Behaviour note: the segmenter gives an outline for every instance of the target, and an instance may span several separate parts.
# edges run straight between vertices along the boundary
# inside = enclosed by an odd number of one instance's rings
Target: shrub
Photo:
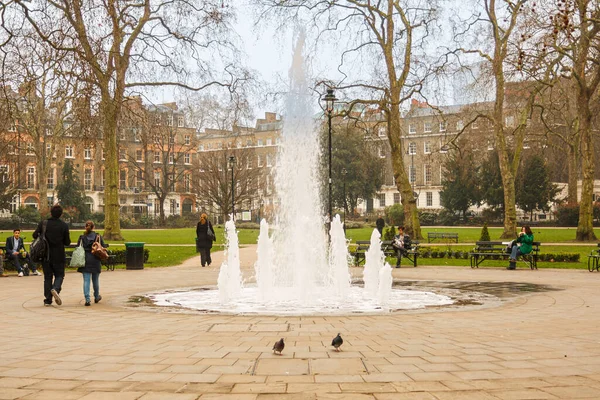
[[[423,211],[424,212],[419,211],[419,220],[421,225],[429,226],[434,225],[435,225],[438,217],[437,213],[433,212],[429,212]]]
[[[387,222],[391,225],[396,225],[396,226],[404,224],[404,213],[402,204],[395,204],[385,209],[385,215]]]
[[[579,210],[579,204],[565,204],[559,206],[556,213],[557,225],[562,226],[578,226]]]
[[[490,241],[490,236],[489,234],[487,222],[485,222],[482,228],[481,232],[480,241]]]
[[[394,227],[393,225],[388,228],[384,229],[383,234],[382,240],[393,240],[395,235],[396,235],[396,231],[395,226]]]

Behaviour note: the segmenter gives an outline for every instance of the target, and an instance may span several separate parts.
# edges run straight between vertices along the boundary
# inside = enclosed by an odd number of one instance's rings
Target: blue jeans
[[[514,245],[511,250],[511,254],[510,258],[516,260],[518,256],[522,255],[524,253],[521,253],[520,248],[519,246],[515,245]]]
[[[94,299],[96,300],[100,297],[99,288],[99,273],[83,272],[83,291],[85,298],[86,302],[90,302],[90,278],[93,286],[94,294]]]

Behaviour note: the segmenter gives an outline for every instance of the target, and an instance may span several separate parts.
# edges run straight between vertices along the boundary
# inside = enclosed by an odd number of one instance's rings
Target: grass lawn
[[[149,245],[150,255],[147,267],[152,267],[176,265],[197,254],[195,250],[195,228],[180,228],[176,229],[151,229],[147,230],[133,229],[123,229],[122,233],[126,241],[107,241],[115,247],[122,246],[124,242],[143,242]],[[548,253],[580,253],[580,263],[554,262],[538,262],[538,268],[587,268],[587,257],[591,251],[599,247],[594,243],[573,246],[576,228],[533,227],[534,239],[542,243],[541,251]],[[427,232],[454,232],[459,234],[459,245],[454,244],[451,249],[467,251],[471,250],[475,242],[479,240],[481,232],[481,227],[453,227],[437,228],[423,227],[422,231],[425,239],[421,241],[422,247],[434,247],[440,250],[448,249],[448,244],[438,240],[432,243],[427,243]],[[469,265],[469,259],[464,259],[429,258],[420,260],[418,264],[427,265],[447,265],[462,266]],[[369,228],[347,229],[347,237],[353,242],[360,240],[369,240],[373,229]],[[238,231],[240,244],[256,244],[259,233],[258,229],[243,229]],[[215,226],[217,241],[213,250],[217,251],[221,248],[223,240],[223,227]],[[503,228],[491,227],[489,231],[492,240],[498,240]],[[504,262],[498,260],[484,262],[481,267],[503,266]],[[0,243],[4,244],[5,239],[12,235],[12,231],[0,231]],[[31,241],[33,231],[21,231],[26,243]],[[72,230],[71,238],[74,243],[84,230]],[[545,246],[544,243],[562,243],[562,246]],[[600,229],[596,228],[596,235],[600,238]]]

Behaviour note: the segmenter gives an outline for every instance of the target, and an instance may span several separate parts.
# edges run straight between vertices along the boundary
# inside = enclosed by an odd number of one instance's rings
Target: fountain
[[[210,290],[160,294],[149,296],[159,305],[174,305],[190,308],[237,313],[288,314],[292,315],[364,312],[385,312],[391,309],[412,308],[453,303],[449,298],[431,293],[392,289],[392,271],[380,249],[380,234],[376,229],[372,232],[370,249],[367,253],[364,274],[364,289],[351,285],[351,275],[348,267],[350,260],[347,241],[339,214],[332,219],[328,233],[326,221],[322,216],[318,171],[320,152],[318,129],[313,119],[312,99],[308,91],[303,55],[304,37],[302,32],[297,42],[290,71],[290,88],[287,100],[281,144],[275,175],[275,186],[280,200],[276,227],[269,236],[269,225],[265,220],[261,220],[255,268],[256,285],[243,285],[241,277],[238,242],[234,221],[230,219],[226,224],[226,255],[218,277],[218,291]]]

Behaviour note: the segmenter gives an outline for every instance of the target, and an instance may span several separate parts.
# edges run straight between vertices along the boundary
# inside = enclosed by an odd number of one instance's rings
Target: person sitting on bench
[[[24,270],[21,261],[28,265],[31,270],[33,275],[41,275],[37,270],[35,264],[31,260],[28,253],[25,250],[23,240],[20,236],[21,230],[17,228],[13,230],[13,236],[7,238],[6,243],[6,249],[7,259],[12,261],[18,272],[18,276],[20,277],[24,276]]]
[[[509,263],[507,269],[512,270],[516,269],[516,259],[521,255],[529,254],[532,250],[532,247],[534,239],[533,234],[529,225],[524,225],[516,240],[513,241],[511,245],[511,253]]]
[[[411,243],[410,236],[404,234],[404,227],[399,225],[398,230],[398,234],[394,236],[394,241],[393,239],[392,245],[396,251],[397,259],[396,268],[400,268],[402,256],[405,256],[411,247]]]

